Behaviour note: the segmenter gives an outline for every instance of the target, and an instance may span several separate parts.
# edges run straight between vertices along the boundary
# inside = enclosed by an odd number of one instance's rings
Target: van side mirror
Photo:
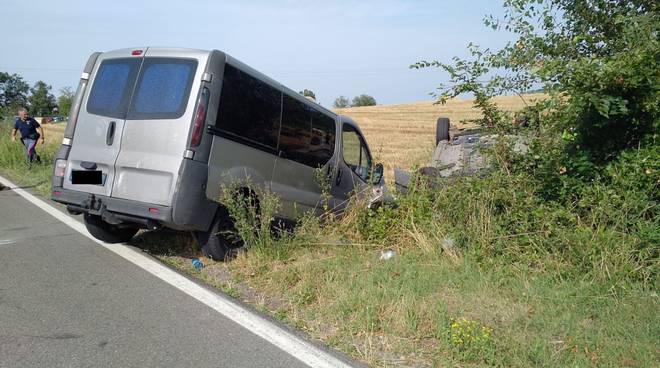
[[[382,163],[379,163],[375,165],[375,166],[372,177],[372,184],[376,185],[378,184],[382,181],[384,169]]]

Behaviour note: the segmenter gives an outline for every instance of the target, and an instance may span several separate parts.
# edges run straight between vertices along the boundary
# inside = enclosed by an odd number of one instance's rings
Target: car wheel
[[[235,230],[233,222],[225,209],[220,209],[215,219],[210,231],[195,231],[193,234],[204,255],[216,261],[224,261],[230,258],[234,255],[234,251],[242,246],[242,242],[234,238]]]
[[[90,234],[99,240],[109,243],[120,243],[129,241],[137,232],[139,230],[137,227],[129,226],[128,227],[113,225],[103,221],[101,217],[87,213],[84,213],[84,219],[85,225]]]
[[[448,141],[450,138],[449,132],[450,126],[450,120],[447,118],[442,117],[437,119],[436,132],[436,147],[440,141]]]

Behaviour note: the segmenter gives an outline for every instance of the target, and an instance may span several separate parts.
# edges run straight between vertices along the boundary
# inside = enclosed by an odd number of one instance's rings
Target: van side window
[[[219,110],[217,115],[216,126],[220,131],[222,136],[260,149],[264,149],[275,152],[277,145],[280,126],[281,108],[281,92],[267,84],[228,64],[227,63],[224,72]]]
[[[279,143],[279,150],[282,157],[314,168],[324,166],[334,154],[335,136],[335,123],[334,119],[316,110],[304,103],[285,94],[283,100],[282,126]]]
[[[364,140],[356,130],[350,124],[343,124],[342,133],[342,139],[343,157],[346,164],[350,167],[353,172],[367,182],[371,174],[372,159],[366,147]]]
[[[335,119],[317,111],[312,120],[312,131],[309,154],[314,162],[314,166],[320,167],[326,164],[332,157],[334,153],[336,130]]]
[[[120,119],[124,119],[127,111],[130,97],[139,68],[141,59],[112,59],[106,60],[101,63],[94,79],[92,87],[87,104],[87,111],[90,113]]]
[[[129,114],[129,119],[173,119],[181,117],[185,112],[198,61],[190,59],[156,58],[146,58],[142,66],[135,94]]]
[[[307,152],[309,148],[309,142],[311,138],[312,116],[312,111],[307,105],[289,96],[283,95],[282,127],[279,144],[280,155],[285,158],[291,160],[304,164],[309,164],[307,157]]]

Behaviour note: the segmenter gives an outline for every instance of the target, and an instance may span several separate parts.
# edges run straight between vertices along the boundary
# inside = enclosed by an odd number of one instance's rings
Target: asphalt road
[[[303,363],[272,344],[186,294],[75,231],[10,190],[0,191],[0,367],[265,367],[306,367]]]

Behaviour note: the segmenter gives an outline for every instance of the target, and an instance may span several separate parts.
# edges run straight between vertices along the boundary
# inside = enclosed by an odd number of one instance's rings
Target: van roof
[[[213,52],[219,52],[225,56],[225,61],[231,65],[238,68],[247,73],[262,80],[267,83],[281,90],[285,93],[309,106],[335,118],[339,115],[316,102],[310,100],[281,83],[262,73],[248,65],[220,50],[207,50],[187,48],[157,47],[142,46],[136,47],[120,49],[103,52],[104,57],[125,57],[130,56],[132,51],[138,50],[142,50],[142,55],[147,55],[151,52],[161,55],[165,53],[170,53],[174,56],[181,57],[193,57],[197,58],[207,56]]]

